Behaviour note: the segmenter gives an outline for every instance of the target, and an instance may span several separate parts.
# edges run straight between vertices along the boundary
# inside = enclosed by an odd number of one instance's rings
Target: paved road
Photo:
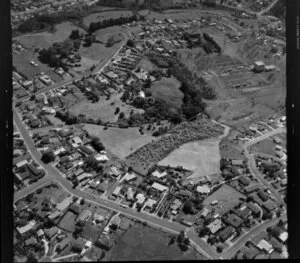
[[[37,188],[42,186],[49,182],[54,181],[61,185],[66,191],[73,195],[81,197],[88,201],[115,211],[120,212],[123,214],[141,221],[146,222],[151,225],[170,231],[174,233],[178,233],[183,230],[184,232],[187,228],[180,224],[174,222],[170,222],[154,216],[147,214],[138,212],[134,210],[121,207],[117,204],[109,200],[103,199],[101,197],[82,191],[78,189],[73,189],[71,183],[66,179],[61,176],[58,170],[51,165],[40,162],[39,163],[47,172],[46,176],[36,183],[35,183],[16,193],[14,196],[15,202],[36,190]],[[32,140],[28,134],[28,131],[24,127],[15,109],[14,110],[14,121],[27,146],[33,157],[38,161],[41,155],[36,149]],[[192,241],[198,246],[197,249],[199,251],[206,257],[210,259],[213,258],[217,258],[216,254],[212,250],[204,251],[201,246],[206,246],[207,244],[198,238]]]
[[[259,225],[258,225],[242,236],[236,241],[235,245],[234,245],[225,251],[221,254],[221,257],[225,259],[231,259],[246,242],[250,240],[255,236],[259,234],[259,233],[263,231],[267,228],[277,223],[280,219],[285,220],[286,220],[287,216],[286,215],[282,215],[282,216],[278,218],[272,219],[263,223]]]
[[[285,204],[279,193],[270,185],[268,181],[264,179],[257,167],[255,161],[254,154],[250,154],[248,150],[248,147],[258,142],[266,139],[269,137],[279,133],[285,132],[287,130],[284,128],[279,128],[262,135],[259,137],[251,141],[244,144],[243,148],[245,156],[248,158],[249,167],[252,172],[256,177],[264,186],[269,188],[271,193],[275,196],[276,199],[279,204],[285,205]]]

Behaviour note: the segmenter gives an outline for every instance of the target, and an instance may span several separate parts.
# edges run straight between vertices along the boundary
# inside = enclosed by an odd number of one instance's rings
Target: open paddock
[[[22,35],[15,38],[13,39],[19,41],[26,49],[33,50],[36,48],[43,49],[41,48],[46,48],[50,47],[53,43],[63,41],[67,39],[71,33],[72,30],[78,30],[82,33],[86,33],[83,29],[78,27],[74,25],[70,22],[66,22],[56,25],[55,27],[55,32],[51,33],[47,32],[38,33]]]
[[[251,146],[250,147],[250,152],[260,153],[276,157],[275,152],[275,144],[272,139],[268,138],[255,144]]]
[[[84,125],[84,129],[87,130],[89,134],[99,137],[107,149],[120,158],[123,159],[130,154],[141,147],[155,139],[153,136],[145,134],[141,135],[138,128],[129,128],[125,129],[117,128],[113,128],[111,127],[104,131],[103,126],[88,124]]]
[[[176,243],[172,245],[168,246],[168,244],[172,236],[172,235],[150,227],[145,227],[141,224],[136,224],[133,226],[122,235],[116,245],[107,256],[107,261],[132,261],[155,260],[197,260],[205,259],[202,255],[197,252],[192,248],[189,248],[187,252],[182,252]]]
[[[220,188],[210,195],[204,200],[203,205],[207,207],[212,207],[211,204],[212,201],[217,200],[219,204],[215,205],[216,213],[219,213],[221,216],[240,202],[239,198],[245,198],[245,195],[244,195],[236,190],[230,186],[226,184],[223,184]],[[222,207],[220,207],[220,203],[221,203]]]
[[[144,111],[140,109],[135,109],[128,105],[122,102],[120,99],[122,97],[122,93],[113,93],[108,101],[105,97],[100,97],[99,101],[95,103],[91,103],[89,100],[85,99],[76,104],[69,108],[70,112],[77,116],[82,114],[89,118],[100,119],[105,122],[117,122],[119,114],[115,114],[115,111],[118,106],[120,108],[120,112],[124,112],[126,118],[130,116],[130,112],[132,109],[136,112],[142,113]]]

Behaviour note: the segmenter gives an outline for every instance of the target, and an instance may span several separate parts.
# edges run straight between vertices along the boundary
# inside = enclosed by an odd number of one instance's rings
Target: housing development
[[[286,87],[285,0],[170,0],[166,1],[156,0],[131,1],[127,0],[11,0],[11,9],[13,72],[13,106],[14,244],[14,262],[49,262],[242,259],[275,259],[288,258],[286,197],[287,178],[286,124],[285,107]]]

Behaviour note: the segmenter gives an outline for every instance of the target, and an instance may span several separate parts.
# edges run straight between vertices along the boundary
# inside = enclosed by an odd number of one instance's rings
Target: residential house
[[[285,231],[281,233],[278,237],[281,242],[286,242],[288,237],[288,232]]]
[[[260,250],[264,251],[269,254],[271,254],[273,251],[274,250],[272,245],[267,241],[264,239],[262,239],[257,245],[257,246]]]
[[[230,225],[234,227],[235,228],[236,228],[240,227],[244,220],[237,216],[238,215],[233,214],[229,214],[227,218],[224,219],[225,222]]]
[[[268,200],[269,198],[269,197],[264,191],[260,189],[257,193],[257,194],[262,201],[264,202]]]
[[[113,166],[110,168],[111,172],[110,174],[114,176],[114,177],[118,177],[120,174],[120,172],[117,167]]]
[[[44,236],[44,232],[43,229],[39,229],[37,232],[37,235],[40,239],[40,237]]]
[[[236,232],[235,228],[231,226],[227,226],[226,228],[222,230],[219,234],[219,236],[222,241],[223,242],[224,242]]]
[[[86,209],[82,211],[79,215],[77,219],[78,222],[85,222],[89,219],[91,215],[91,211],[87,209]]]
[[[144,194],[140,193],[139,194],[138,193],[136,197],[137,201],[137,205],[138,204],[142,205],[145,201],[146,198],[145,198]]]
[[[70,243],[70,241],[68,237],[65,238],[61,241],[58,243],[57,248],[61,251],[65,249]]]
[[[68,197],[66,197],[62,202],[58,203],[56,207],[59,211],[63,212],[66,208],[67,209],[72,202],[72,196]]]
[[[127,191],[126,196],[127,200],[129,201],[133,200],[134,194],[133,190],[130,186]]]
[[[198,193],[205,194],[209,194],[210,192],[210,188],[206,185],[202,186],[197,186],[196,190]]]
[[[88,173],[83,173],[77,177],[78,181],[81,182],[88,179],[88,178],[92,177],[92,174]]]
[[[245,187],[244,190],[246,194],[249,194],[254,192],[260,189],[260,185],[258,183],[256,184],[251,184]]]
[[[131,172],[133,173],[129,173],[127,172],[123,178],[121,178],[120,182],[124,182],[122,181],[129,182],[135,180],[136,180],[137,177],[135,173]]]
[[[276,210],[277,209],[276,205],[273,201],[269,200],[268,200],[262,204],[262,207],[268,212],[272,212]]]
[[[73,135],[73,131],[69,129],[61,129],[59,130],[58,130],[57,134],[58,132],[58,134],[61,138],[65,138],[70,136]]]
[[[117,186],[114,190],[112,194],[113,196],[118,197],[122,188],[121,186]]]
[[[93,154],[94,152],[94,151],[86,146],[82,145],[81,144],[78,148],[78,149],[83,155],[88,156]]]
[[[244,175],[243,175],[239,177],[238,181],[245,186],[248,186],[249,185],[251,181]]]
[[[148,199],[145,204],[145,208],[148,208],[152,209],[153,207],[157,202],[156,200],[152,199]]]
[[[158,183],[154,182],[151,187],[154,189],[158,190],[160,192],[167,192],[168,191],[168,187],[165,186]]]
[[[120,224],[121,220],[119,216],[116,216],[112,217],[112,218],[110,222],[110,225],[117,228],[121,225]]]
[[[25,245],[28,246],[37,244],[37,241],[35,237],[32,236],[25,241]]]
[[[57,218],[61,215],[61,211],[54,211],[54,212],[48,215],[48,218],[52,220]]]
[[[237,215],[244,220],[248,218],[252,213],[252,211],[250,209],[245,206],[242,207],[242,208],[236,211],[235,212],[236,216]]]
[[[151,174],[155,177],[160,179],[161,178],[165,177],[167,174],[167,172],[163,171],[165,172],[160,173],[160,172],[156,170],[157,171],[155,171]]]
[[[42,170],[41,170],[37,168],[32,164],[28,164],[27,166],[29,170],[34,176],[38,176],[42,174]]]
[[[243,166],[243,160],[233,160],[231,161],[233,166]]]
[[[69,208],[70,211],[77,215],[79,215],[81,211],[81,210],[80,206],[76,203],[73,203]]]
[[[18,233],[22,235],[33,228],[36,224],[36,221],[35,220],[31,220],[28,224],[22,227],[17,227],[17,231],[20,232]]]
[[[55,236],[59,234],[61,231],[58,227],[54,226],[49,229],[46,229],[45,232],[45,236],[49,239],[47,240],[52,240]]]
[[[212,234],[216,233],[219,230],[223,227],[223,224],[221,220],[220,219],[216,219],[207,226]]]

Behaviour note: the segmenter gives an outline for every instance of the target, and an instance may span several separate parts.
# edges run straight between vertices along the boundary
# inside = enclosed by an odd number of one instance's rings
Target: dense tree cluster
[[[78,118],[74,115],[67,111],[65,112],[61,111],[57,111],[55,116],[63,121],[68,125],[70,125],[78,123]]]
[[[38,30],[43,30],[60,23],[64,21],[77,21],[84,15],[77,11],[69,11],[67,12],[61,12],[58,14],[49,14],[35,15],[34,17],[27,20],[23,22],[18,26],[17,31],[21,32],[22,33],[26,33]]]
[[[133,21],[137,21],[144,18],[143,16],[131,15],[133,16],[125,17],[121,17],[113,19],[114,18],[106,19],[101,21],[95,22],[91,22],[88,29],[89,32],[92,33],[100,29],[117,25],[121,25],[133,22]]]

